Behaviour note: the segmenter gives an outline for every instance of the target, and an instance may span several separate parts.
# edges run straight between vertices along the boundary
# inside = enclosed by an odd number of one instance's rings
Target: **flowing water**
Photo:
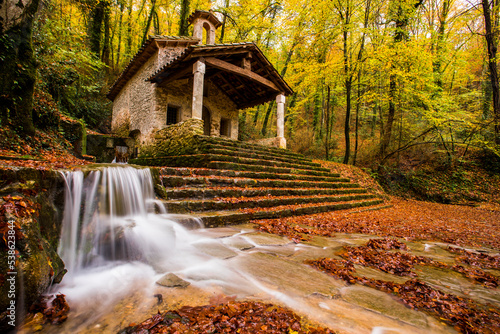
[[[65,207],[59,252],[65,263],[68,272],[61,283],[52,287],[52,293],[64,293],[71,309],[68,319],[61,327],[43,329],[48,333],[60,332],[69,333],[112,333],[134,322],[141,322],[159,310],[164,311],[186,305],[202,305],[217,294],[235,295],[240,298],[263,300],[283,304],[325,326],[348,333],[449,333],[449,329],[426,317],[411,311],[404,322],[383,314],[375,315],[372,309],[363,309],[338,298],[345,296],[358,304],[357,295],[368,293],[369,299],[382,300],[372,291],[356,291],[337,280],[302,264],[303,258],[327,256],[333,247],[317,247],[294,244],[285,238],[259,233],[249,226],[188,230],[176,221],[176,216],[167,214],[162,204],[155,200],[150,169],[137,169],[123,166],[105,168],[91,172],[85,177],[81,171],[64,173],[66,182]],[[167,273],[173,273],[192,285],[182,289],[167,288],[157,284]],[[391,305],[396,303],[389,298],[383,302]]]
[[[214,242],[200,234],[192,233],[174,220],[175,215],[168,215],[162,204],[155,200],[152,180],[149,169],[136,169],[129,167],[113,167],[91,172],[85,177],[82,171],[64,173],[66,182],[65,205],[60,245],[58,251],[64,262],[68,271],[62,283],[53,287],[53,291],[65,294],[69,304],[84,312],[88,318],[81,325],[86,326],[108,309],[128,294],[140,290],[146,295],[150,296],[154,295],[155,282],[168,272],[191,279],[198,286],[223,285],[235,291],[240,286],[247,286],[241,281],[245,280],[239,273],[227,267],[221,259],[208,255],[200,249]]]

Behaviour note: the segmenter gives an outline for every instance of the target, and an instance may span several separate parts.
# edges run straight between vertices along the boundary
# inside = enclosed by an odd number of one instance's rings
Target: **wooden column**
[[[282,93],[276,97],[277,107],[277,136],[279,140],[279,147],[282,148],[286,148],[286,141],[284,137],[284,113],[285,103],[286,99],[284,94]]]
[[[202,119],[203,98],[204,82],[204,76],[206,67],[205,66],[204,60],[200,59],[193,66],[193,74],[194,78],[193,83],[192,111],[192,119]]]

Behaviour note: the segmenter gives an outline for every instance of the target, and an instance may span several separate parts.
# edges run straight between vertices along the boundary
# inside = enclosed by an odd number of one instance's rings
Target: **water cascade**
[[[150,169],[135,169],[125,165],[121,167],[110,167],[90,172],[85,176],[80,170],[63,174],[66,181],[65,206],[59,251],[68,271],[61,284],[53,285],[51,293],[64,293],[71,308],[69,319],[56,331],[68,333],[102,333],[115,332],[132,322],[144,320],[157,312],[185,305],[202,305],[207,303],[210,297],[221,293],[247,299],[266,300],[281,303],[318,321],[338,329],[343,327],[344,315],[352,311],[349,304],[322,296],[331,294],[331,286],[341,291],[348,288],[332,278],[285,258],[291,254],[318,252],[318,248],[302,244],[297,245],[283,238],[257,233],[251,227],[238,230],[234,228],[188,230],[174,220],[175,216],[166,213],[161,203],[155,201]],[[183,289],[167,288],[156,283],[173,273],[192,285]],[[374,326],[373,333],[378,333],[395,324],[391,320]],[[367,328],[365,323],[353,327],[346,325],[345,332],[358,333],[360,328]],[[415,333],[411,327],[409,331],[403,330],[398,333]],[[160,296],[158,305],[154,296]]]

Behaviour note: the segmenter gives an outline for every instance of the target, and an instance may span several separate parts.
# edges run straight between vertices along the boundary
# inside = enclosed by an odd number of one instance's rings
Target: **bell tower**
[[[210,11],[195,10],[188,19],[188,23],[193,24],[193,37],[199,39],[198,44],[202,44],[211,45],[215,44],[215,35],[216,29],[220,27],[222,24],[212,12]],[[203,37],[203,30],[207,31],[206,32],[206,40],[204,44]]]

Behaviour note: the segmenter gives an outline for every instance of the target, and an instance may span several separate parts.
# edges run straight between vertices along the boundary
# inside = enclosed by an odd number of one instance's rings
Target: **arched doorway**
[[[203,105],[202,114],[202,119],[204,123],[204,135],[209,136],[210,136],[211,132],[211,115],[209,109],[204,106]]]

